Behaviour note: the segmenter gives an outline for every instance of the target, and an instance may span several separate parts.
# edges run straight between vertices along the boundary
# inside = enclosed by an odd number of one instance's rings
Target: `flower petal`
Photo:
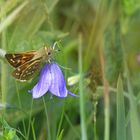
[[[69,91],[68,90],[68,94],[75,97],[79,97],[79,96]]]
[[[51,80],[52,82],[51,78],[50,67],[51,69],[51,64],[46,64],[42,69],[40,75],[38,83],[37,83],[31,91],[32,95],[33,93],[33,98],[38,98],[45,94],[48,90],[51,84]]]
[[[52,63],[50,68],[51,74],[51,86],[49,87],[49,91],[54,95],[60,97],[66,97],[68,95],[68,91],[66,87],[66,83],[62,72],[58,65],[54,63],[53,65]]]

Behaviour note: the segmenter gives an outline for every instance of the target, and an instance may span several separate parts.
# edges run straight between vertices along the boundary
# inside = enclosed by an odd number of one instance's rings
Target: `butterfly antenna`
[[[57,42],[55,42],[52,47],[53,49],[54,51],[57,44]]]
[[[59,48],[60,46],[59,42],[62,40],[58,40],[60,41],[56,41],[53,45],[52,47],[53,49],[54,50],[58,52],[61,50]],[[58,49],[55,49],[56,45],[58,48]]]
[[[58,65],[62,68],[66,70],[70,70],[71,71],[73,69],[66,67],[65,67],[57,63],[57,65]],[[56,63],[56,62],[55,61],[55,63]]]

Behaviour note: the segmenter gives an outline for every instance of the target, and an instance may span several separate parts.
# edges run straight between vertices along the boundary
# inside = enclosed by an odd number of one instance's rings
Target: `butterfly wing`
[[[31,60],[32,60],[36,53],[36,51],[29,51],[31,52],[17,53],[13,54],[7,53],[5,56],[7,60],[12,66],[16,68],[22,65]]]
[[[16,67],[16,71],[15,69],[12,74],[14,78],[15,78],[21,81],[25,81],[31,79],[33,77],[34,73],[36,73],[40,68],[41,62],[41,58],[39,58],[34,60],[24,63],[26,64],[24,64],[22,65],[17,68]]]

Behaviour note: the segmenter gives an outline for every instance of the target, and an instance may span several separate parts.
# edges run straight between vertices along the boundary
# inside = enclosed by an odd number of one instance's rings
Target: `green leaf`
[[[58,136],[57,140],[62,140],[62,136],[63,136],[64,129],[62,129],[59,136]]]
[[[121,77],[119,76],[117,84],[117,140],[126,140],[126,134],[125,119],[125,111],[124,100],[123,89],[123,85]]]
[[[131,130],[132,136],[132,140],[139,140],[140,136],[140,124],[138,116],[137,106],[137,102],[136,102],[133,89],[131,83],[130,76],[126,61],[126,55],[123,56],[125,56],[124,58],[125,62],[124,60],[125,65],[125,69],[127,80],[127,85],[130,98],[129,97],[130,101],[129,99],[130,105],[130,120]]]
[[[2,134],[0,136],[0,140],[20,140],[18,136],[16,134],[16,129],[13,128],[9,126],[9,124],[5,121],[3,117],[0,117],[0,126],[2,126]]]
[[[137,107],[136,101],[132,98],[130,98],[130,119],[132,134],[132,139],[135,140],[139,140],[140,136],[140,125],[138,116]]]

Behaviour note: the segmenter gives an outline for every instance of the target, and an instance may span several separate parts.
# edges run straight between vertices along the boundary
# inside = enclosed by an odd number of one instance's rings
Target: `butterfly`
[[[16,69],[12,72],[12,76],[16,79],[24,82],[25,81],[30,80],[33,76],[40,68],[43,62],[50,62],[50,61],[52,57],[52,55],[54,51],[55,44],[54,43],[53,47],[49,47],[45,46],[36,51],[23,52],[19,53],[7,53],[6,52],[5,57],[10,64],[10,65],[14,67]]]

